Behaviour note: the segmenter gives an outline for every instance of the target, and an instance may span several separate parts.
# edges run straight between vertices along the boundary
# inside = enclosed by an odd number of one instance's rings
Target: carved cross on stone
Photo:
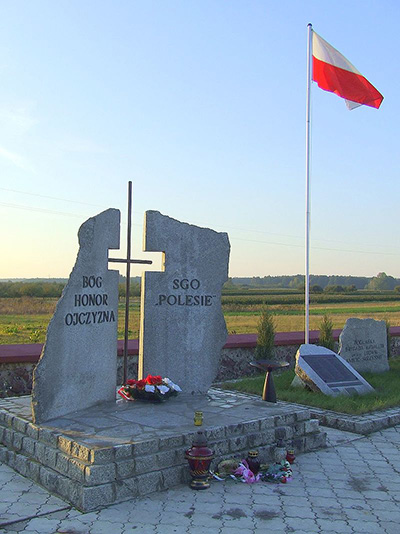
[[[131,259],[131,223],[132,201],[132,182],[128,181],[128,212],[127,217],[128,221],[127,226],[127,257],[122,259],[116,258],[109,258],[107,261],[117,263],[126,263],[126,288],[125,311],[124,340],[124,349],[123,354],[124,358],[123,363],[123,383],[125,384],[127,380],[127,359],[129,323],[129,303],[130,281],[130,268],[131,264],[152,264],[152,260],[147,260]]]

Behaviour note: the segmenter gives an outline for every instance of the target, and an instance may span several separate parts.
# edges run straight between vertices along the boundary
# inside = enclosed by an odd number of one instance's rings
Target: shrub
[[[258,334],[257,345],[255,351],[255,358],[259,360],[262,359],[272,359],[274,355],[275,326],[274,319],[272,313],[268,311],[266,307],[264,307],[260,316],[258,324]]]
[[[324,316],[319,328],[319,345],[327,348],[334,351],[334,341],[332,332],[333,328],[333,323],[328,315],[324,315]]]
[[[319,293],[319,294],[323,292],[323,288],[319,285],[316,284],[311,286],[310,291],[312,293]]]
[[[339,285],[329,285],[325,287],[324,292],[327,293],[343,293],[344,291],[344,290],[343,286]]]
[[[352,285],[344,286],[344,291],[347,292],[353,292],[357,291],[357,287],[353,284]]]

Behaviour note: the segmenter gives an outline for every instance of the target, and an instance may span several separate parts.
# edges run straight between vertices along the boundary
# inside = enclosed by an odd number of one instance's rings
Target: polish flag
[[[383,97],[377,90],[347,59],[328,43],[313,31],[312,36],[313,79],[321,89],[332,92],[345,99],[347,107],[351,110],[361,105],[365,105],[377,108],[382,104]]]

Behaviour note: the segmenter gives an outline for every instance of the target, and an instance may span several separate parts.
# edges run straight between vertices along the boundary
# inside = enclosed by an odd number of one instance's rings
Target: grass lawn
[[[372,373],[363,373],[363,377],[375,388],[375,392],[366,395],[344,396],[332,397],[300,388],[289,387],[295,375],[293,370],[284,372],[279,375],[273,375],[278,399],[282,400],[321,408],[349,414],[361,414],[384,409],[400,405],[400,356],[389,360],[390,368],[388,372],[378,374]],[[259,376],[246,378],[232,382],[225,382],[221,388],[262,395],[265,374]]]

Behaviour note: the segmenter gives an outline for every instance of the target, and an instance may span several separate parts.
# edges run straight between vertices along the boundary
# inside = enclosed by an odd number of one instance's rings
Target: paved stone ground
[[[400,447],[400,425],[364,437],[328,428],[329,448],[301,455],[295,460],[293,481],[285,485],[259,483],[250,486],[232,481],[220,482],[214,480],[209,490],[196,492],[185,486],[111,506],[100,511],[82,514],[6,466],[0,466],[0,533],[53,534],[143,534],[185,534],[252,534],[268,532],[304,534],[309,533],[398,534],[400,530],[400,468],[398,458]]]

